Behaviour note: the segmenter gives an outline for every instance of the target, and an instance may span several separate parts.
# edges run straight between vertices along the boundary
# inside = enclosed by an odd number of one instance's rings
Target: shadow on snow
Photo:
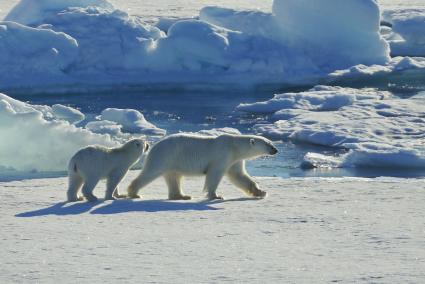
[[[90,212],[90,214],[105,215],[133,212],[154,212],[177,211],[197,211],[220,210],[219,208],[212,207],[210,202],[182,202],[163,200],[150,200],[142,201],[122,200],[118,200],[107,204],[105,204],[100,201],[91,203],[92,202],[82,202],[74,203],[60,202],[45,208],[40,209],[17,214],[16,217],[36,217],[52,215],[60,216],[77,215]],[[104,205],[97,208],[94,207],[104,204]]]

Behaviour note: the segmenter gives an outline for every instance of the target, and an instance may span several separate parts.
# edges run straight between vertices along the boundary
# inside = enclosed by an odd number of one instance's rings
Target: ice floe
[[[419,95],[406,99],[393,98],[389,93],[370,89],[363,89],[357,90],[348,88],[319,86],[311,90],[297,94],[292,93],[277,95],[269,101],[251,104],[241,104],[238,109],[245,112],[275,114],[270,116],[271,123],[257,124],[254,128],[257,133],[262,134],[274,139],[290,140],[296,143],[307,143],[341,149],[345,149],[349,153],[338,157],[329,157],[317,154],[310,155],[305,158],[304,165],[317,166],[317,164],[336,165],[344,167],[363,167],[367,166],[380,167],[425,167],[425,98]]]

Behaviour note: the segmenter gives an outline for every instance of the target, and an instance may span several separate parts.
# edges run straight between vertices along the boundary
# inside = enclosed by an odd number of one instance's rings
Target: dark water
[[[166,129],[169,134],[181,131],[195,131],[223,127],[231,127],[239,129],[243,133],[252,133],[251,127],[258,122],[265,121],[267,117],[253,116],[235,112],[235,107],[242,102],[252,102],[270,99],[274,94],[270,92],[253,92],[205,93],[193,92],[185,93],[140,91],[124,92],[91,93],[59,95],[34,95],[30,96],[18,95],[13,97],[34,104],[43,104],[52,105],[58,103],[78,108],[87,115],[87,120],[92,120],[104,109],[109,107],[120,108],[133,108],[141,111],[149,121],[161,128]],[[311,176],[320,177],[337,177],[346,176],[369,177],[385,176],[404,177],[425,177],[425,170],[375,169],[318,169],[306,170],[299,167],[302,159],[307,152],[316,152],[324,154],[338,154],[335,150],[327,148],[308,145],[295,145],[291,142],[275,141],[280,151],[276,157],[263,158],[248,162],[248,170],[251,174],[260,176],[299,177]],[[423,86],[416,84],[405,86],[399,83],[379,82],[380,88],[384,88],[402,97],[408,97],[424,90]],[[303,89],[298,89],[293,91],[299,91]]]

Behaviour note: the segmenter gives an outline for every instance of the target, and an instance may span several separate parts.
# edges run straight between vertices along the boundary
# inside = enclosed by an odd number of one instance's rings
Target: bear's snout
[[[273,155],[277,154],[278,153],[278,149],[276,147],[272,146],[271,147],[270,154]]]

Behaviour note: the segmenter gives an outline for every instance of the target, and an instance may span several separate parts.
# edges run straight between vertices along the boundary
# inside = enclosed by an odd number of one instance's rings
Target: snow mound
[[[272,99],[267,101],[248,104],[240,104],[237,108],[237,110],[245,112],[257,114],[276,113],[276,112],[288,109],[300,109],[316,111],[328,111],[337,110],[345,106],[351,105],[356,101],[370,99],[383,99],[391,96],[390,92],[380,91],[373,89],[362,89],[360,93],[358,89],[326,86],[317,86],[307,91],[299,93],[291,93],[277,94]]]
[[[388,47],[379,34],[379,10],[374,0],[348,0],[341,4],[335,0],[321,0],[312,5],[303,1],[274,1],[273,14],[251,11],[242,11],[213,7],[203,8],[199,19],[170,21],[163,23],[166,33],[138,18],[116,9],[105,0],[71,0],[63,1],[43,0],[39,1],[23,0],[6,16],[9,21],[15,21],[32,26],[18,43],[13,42],[5,47],[5,54],[12,53],[14,49],[25,47],[25,52],[5,57],[3,67],[12,76],[0,78],[0,86],[9,88],[38,87],[64,88],[77,85],[104,85],[108,86],[132,84],[193,84],[197,86],[202,84],[216,88],[218,84],[226,85],[238,83],[235,88],[250,87],[266,84],[304,84],[314,82],[331,72],[360,64],[385,64],[388,60]],[[28,44],[26,38],[37,39],[41,33],[60,35],[73,43],[64,51],[52,45],[52,39],[39,40],[40,48],[33,44]],[[57,77],[47,76],[34,78],[32,69],[45,65],[58,73]],[[32,68],[19,67],[29,58],[33,58]],[[49,55],[30,57],[40,49]],[[342,11],[336,11],[333,6],[339,7]]]
[[[392,25],[392,32],[401,37],[397,37],[390,33],[391,38],[388,39],[391,46],[391,54],[394,56],[425,56],[425,9],[403,9],[387,10],[383,12],[384,19]]]
[[[3,136],[0,140],[0,167],[22,171],[62,171],[66,170],[68,161],[75,151],[84,146],[92,144],[99,144],[107,146],[116,146],[119,144],[114,141],[108,136],[95,134],[87,130],[74,126],[66,121],[57,119],[49,120],[45,117],[49,115],[49,107],[33,106],[13,99],[0,93],[0,132]],[[46,114],[41,110],[47,110]]]
[[[141,134],[150,135],[154,135],[161,136],[166,134],[166,131],[157,127],[151,123],[146,120],[142,113],[136,110],[132,109],[123,109],[109,108],[102,111],[100,118],[103,121],[108,121],[106,122],[101,122],[104,124],[92,124],[91,127],[100,126],[106,129],[111,128],[115,129],[115,126],[111,125],[110,122],[114,122],[121,125],[121,130],[125,132]]]
[[[78,55],[78,44],[73,38],[66,34],[50,30],[33,28],[12,22],[0,22],[0,74],[0,85],[7,85],[8,82],[15,80],[19,81],[26,78],[32,78],[42,76],[47,78],[52,75],[63,76],[66,71],[69,67],[76,59]]]
[[[277,30],[277,24],[272,14],[254,10],[250,11],[240,11],[232,9],[213,6],[208,6],[200,9],[199,19],[206,22],[231,30],[241,32],[248,35],[261,36],[268,38],[276,38],[276,35],[272,33]]]
[[[21,0],[9,13],[5,18],[5,21],[11,21],[20,23],[26,25],[35,25],[39,24],[44,21],[45,18],[65,10],[70,7],[78,7],[85,8],[91,6],[95,6],[100,7],[106,9],[113,9],[113,5],[105,0],[59,0],[61,1],[53,0]]]
[[[295,143],[306,143],[344,149],[350,152],[341,158],[340,166],[347,167],[363,166],[386,167],[406,167],[410,165],[404,161],[413,160],[409,167],[425,167],[422,162],[425,158],[425,110],[423,106],[425,102],[425,98],[418,96],[407,99],[388,98],[388,94],[378,92],[374,95],[372,89],[357,90],[361,96],[366,95],[361,99],[353,100],[344,106],[338,105],[334,108],[318,109],[309,105],[295,103],[291,107],[298,111],[292,115],[288,111],[286,118],[279,110],[272,119],[281,119],[271,124],[259,124],[254,127],[256,133],[275,139],[291,140]],[[336,158],[313,155],[306,157],[303,166],[314,166],[318,164],[335,165]],[[353,89],[346,89],[347,93],[353,92]],[[269,107],[266,109],[275,111],[277,107],[273,109]],[[343,92],[345,88],[340,88],[339,92]],[[329,97],[331,103],[335,98]],[[284,108],[289,106],[283,104]],[[259,108],[254,108],[255,112]]]
[[[56,104],[52,106],[52,112],[55,117],[61,120],[63,120],[67,121],[72,124],[76,124],[84,120],[85,119],[85,115],[78,110],[71,107],[65,106],[60,104]]]

